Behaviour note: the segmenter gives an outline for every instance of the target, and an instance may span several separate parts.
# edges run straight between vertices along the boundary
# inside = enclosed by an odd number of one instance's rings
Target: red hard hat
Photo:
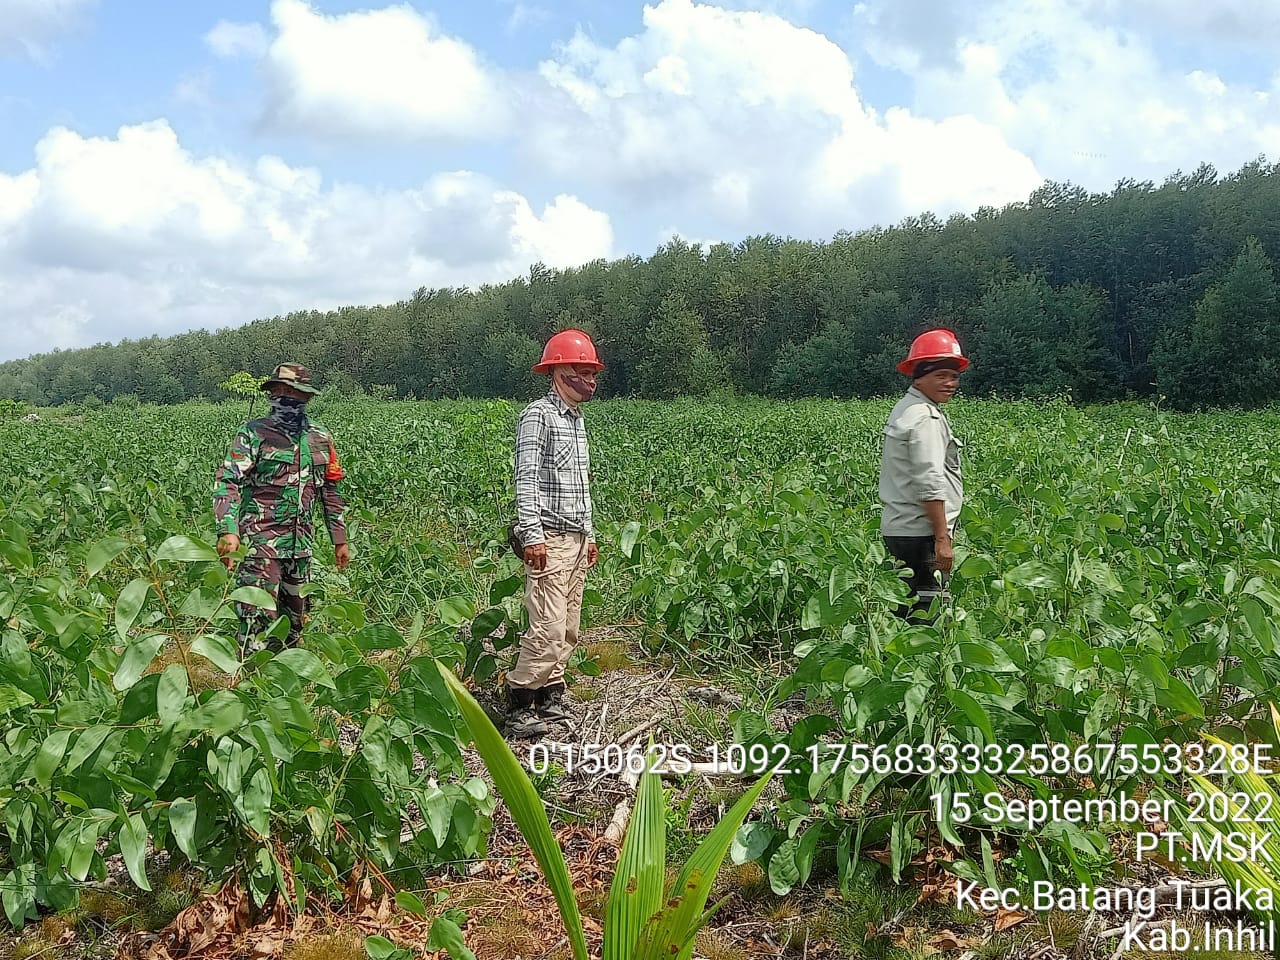
[[[955,334],[949,330],[940,328],[927,331],[915,338],[910,348],[907,358],[897,365],[897,371],[908,376],[912,375],[916,365],[919,361],[950,359],[958,362],[958,371],[964,371],[969,365],[969,361],[963,355]]]
[[[549,373],[551,366],[563,364],[588,364],[594,366],[596,371],[604,370],[604,364],[600,361],[594,344],[589,335],[580,330],[568,329],[555,334],[546,344],[541,360],[531,368],[537,373]]]

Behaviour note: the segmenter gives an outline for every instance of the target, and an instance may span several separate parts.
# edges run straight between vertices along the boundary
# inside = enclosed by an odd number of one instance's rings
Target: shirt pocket
[[[551,465],[556,472],[561,473],[570,471],[576,462],[577,446],[573,438],[557,439],[553,441],[550,453]]]
[[[299,483],[298,469],[295,464],[298,458],[297,451],[293,449],[280,448],[272,450],[265,449],[261,451],[258,462],[258,471],[264,483],[274,487],[286,487]]]

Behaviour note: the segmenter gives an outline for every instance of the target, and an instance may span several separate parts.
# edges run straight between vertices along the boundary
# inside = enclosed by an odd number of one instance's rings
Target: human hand
[[[546,547],[545,543],[526,545],[523,551],[524,562],[535,571],[541,571],[545,569],[547,557]]]
[[[350,551],[348,543],[343,543],[335,546],[335,559],[338,571],[345,571],[350,563]]]
[[[589,542],[587,545],[587,566],[592,567],[597,563],[599,555],[599,550],[596,542]]]
[[[221,534],[218,539],[216,549],[221,561],[228,570],[233,570],[235,560],[232,555],[240,546],[240,538],[235,534]]]
[[[954,547],[950,536],[935,538],[935,549],[934,570],[944,573],[950,573],[954,560]]]

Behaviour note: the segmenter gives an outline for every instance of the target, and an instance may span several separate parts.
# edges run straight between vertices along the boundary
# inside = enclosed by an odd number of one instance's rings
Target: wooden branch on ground
[[[631,812],[632,803],[631,798],[638,784],[639,775],[627,769],[622,775],[620,779],[629,789],[630,793],[619,802],[609,823],[606,827],[604,834],[605,840],[620,846],[625,836]]]
[[[619,737],[616,742],[621,746],[625,746],[632,740],[647,732],[661,722],[661,718],[656,716],[650,720],[636,726],[626,732]]]

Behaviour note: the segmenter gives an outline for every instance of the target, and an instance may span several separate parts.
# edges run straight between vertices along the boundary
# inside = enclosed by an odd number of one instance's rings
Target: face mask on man
[[[580,402],[586,402],[591,400],[597,388],[593,379],[569,373],[564,375],[563,380],[564,384],[580,398]]]
[[[270,399],[270,411],[267,419],[289,437],[296,438],[300,436],[303,430],[306,417],[305,412],[306,401],[299,398],[276,395],[272,395]]]

